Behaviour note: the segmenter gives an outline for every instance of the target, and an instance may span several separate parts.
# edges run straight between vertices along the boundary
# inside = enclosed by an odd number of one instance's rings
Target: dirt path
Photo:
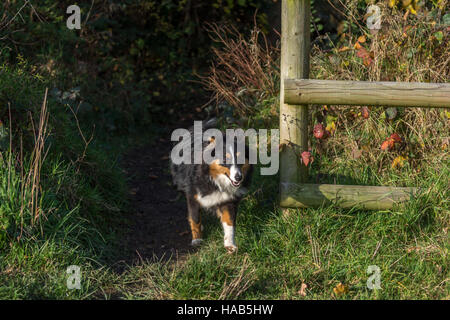
[[[129,187],[131,208],[129,213],[130,226],[123,241],[124,259],[127,264],[134,264],[140,261],[159,259],[166,260],[172,258],[179,260],[192,250],[190,243],[191,238],[186,215],[186,205],[183,199],[173,186],[169,169],[169,154],[171,149],[170,134],[163,134],[151,144],[132,149],[125,155],[122,165],[129,178]]]

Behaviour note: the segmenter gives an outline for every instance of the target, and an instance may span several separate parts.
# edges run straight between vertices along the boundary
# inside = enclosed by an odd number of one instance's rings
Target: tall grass
[[[89,280],[113,253],[117,234],[110,231],[121,218],[117,215],[124,203],[125,182],[114,161],[114,156],[110,149],[109,155],[99,144],[94,149],[90,143],[92,139],[86,139],[76,115],[70,111],[70,107],[51,98],[46,87],[50,85],[23,64],[15,67],[5,65],[0,68],[0,100],[11,108],[6,112],[0,112],[0,294],[0,298],[75,298],[88,297],[97,287]],[[71,291],[66,286],[67,276],[65,272],[68,265],[81,265],[84,274],[83,289]]]

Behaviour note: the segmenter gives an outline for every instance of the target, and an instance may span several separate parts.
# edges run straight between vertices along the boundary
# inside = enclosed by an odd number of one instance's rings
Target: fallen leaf
[[[449,147],[450,143],[450,137],[445,137],[447,138],[443,138],[442,141],[441,148],[442,150],[446,150]]]
[[[402,138],[396,133],[394,133],[389,137],[395,141],[393,142],[402,142]]]
[[[344,52],[349,50],[351,49],[347,46],[343,46],[345,47],[340,47],[342,48],[338,49],[338,52]]]
[[[333,292],[338,296],[348,293],[348,286],[345,285],[341,283],[339,283],[334,289],[333,287]]]
[[[302,283],[301,286],[300,291],[299,289],[298,294],[302,296],[306,296],[307,295],[306,290],[309,287],[304,283]]]
[[[151,175],[150,173],[149,178],[154,179],[158,179],[158,176],[155,175]]]
[[[364,119],[368,119],[370,114],[370,111],[368,107],[365,106],[361,108],[361,114]]]
[[[394,140],[393,140],[389,138],[387,139],[383,142],[381,146],[381,150],[386,151],[387,149],[387,151],[391,150],[394,146]]]
[[[393,160],[393,161],[391,165],[392,168],[396,168],[397,166],[402,167],[404,166],[404,162],[408,159],[407,157],[399,156],[397,157]]]
[[[362,156],[362,152],[359,148],[358,150],[358,147],[356,147],[352,150],[351,155],[353,159],[357,159],[361,157]]]
[[[381,150],[386,151],[384,150],[388,150],[388,151],[394,148],[396,143],[400,143],[403,141],[401,137],[396,133],[394,133],[384,141],[381,146]]]

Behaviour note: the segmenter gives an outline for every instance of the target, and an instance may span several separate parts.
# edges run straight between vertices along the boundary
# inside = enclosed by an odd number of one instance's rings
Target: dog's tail
[[[215,118],[208,119],[210,120],[205,120],[202,125],[203,129],[207,129],[216,127],[217,123],[217,118],[213,117]]]

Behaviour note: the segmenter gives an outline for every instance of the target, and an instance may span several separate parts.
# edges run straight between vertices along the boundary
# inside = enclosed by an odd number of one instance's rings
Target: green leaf
[[[443,32],[441,31],[437,31],[439,32],[434,33],[434,36],[440,43],[443,39]]]
[[[450,26],[450,13],[448,13],[444,15],[442,19],[443,20],[443,24],[446,26]]]

